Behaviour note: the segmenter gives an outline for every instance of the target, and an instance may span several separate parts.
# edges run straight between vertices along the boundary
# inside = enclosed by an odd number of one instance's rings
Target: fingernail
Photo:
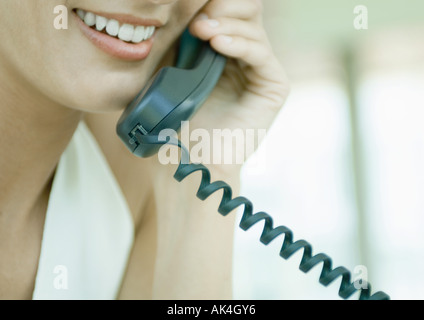
[[[203,13],[201,14],[199,14],[196,19],[197,20],[199,21],[204,20],[208,20],[209,18],[207,14]]]
[[[230,36],[226,36],[227,35],[223,36],[220,37],[222,37],[222,41],[228,44],[229,44],[233,43],[234,39]]]
[[[217,28],[220,24],[220,22],[216,20],[212,19],[207,21],[209,22],[208,23],[211,28]]]

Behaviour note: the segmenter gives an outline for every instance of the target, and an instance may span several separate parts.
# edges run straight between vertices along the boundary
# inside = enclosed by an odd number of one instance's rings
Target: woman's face
[[[175,41],[198,11],[206,4],[207,0],[27,0],[0,0],[0,9],[2,16],[0,23],[0,67],[7,71],[11,79],[19,79],[48,98],[67,107],[92,112],[114,111],[124,108],[144,85]],[[66,21],[58,19],[63,11],[54,11],[65,7],[68,12],[68,29],[56,29]],[[99,29],[102,23],[109,23],[104,30],[100,32],[95,29],[97,25],[88,27],[93,21],[99,21]],[[153,26],[156,26],[153,38],[138,43],[143,36],[148,38]],[[84,24],[77,12],[77,8],[80,15],[90,13]],[[118,37],[110,36],[119,31]],[[123,23],[129,25],[122,30]],[[119,25],[114,22],[109,24],[113,20],[119,21]],[[97,13],[98,19],[91,13]]]

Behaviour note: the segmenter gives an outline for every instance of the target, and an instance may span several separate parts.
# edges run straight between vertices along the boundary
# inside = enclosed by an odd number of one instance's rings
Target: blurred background
[[[384,291],[394,299],[424,299],[424,232],[424,0],[357,0],[323,0],[317,1],[295,0],[263,0],[265,7],[265,23],[276,53],[285,67],[291,81],[292,91],[289,99],[268,134],[263,145],[244,167],[242,194],[252,200],[256,211],[266,211],[274,218],[276,225],[288,226],[294,233],[294,240],[305,239],[313,245],[314,253],[324,252],[332,257],[334,267],[343,265],[352,271],[354,278],[365,277],[372,284],[373,292]],[[279,257],[282,236],[266,247],[258,242],[263,227],[261,223],[246,232],[236,228],[234,299],[338,299],[339,279],[326,288],[318,283],[321,264],[305,275],[298,269],[302,251],[287,261]]]

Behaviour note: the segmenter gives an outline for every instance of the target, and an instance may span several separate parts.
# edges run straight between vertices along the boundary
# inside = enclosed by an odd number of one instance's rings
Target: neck
[[[0,66],[0,154],[0,216],[17,216],[29,213],[33,207],[37,205],[49,184],[61,155],[69,142],[81,118],[81,112],[69,109],[51,101],[24,81],[6,70],[3,66]]]

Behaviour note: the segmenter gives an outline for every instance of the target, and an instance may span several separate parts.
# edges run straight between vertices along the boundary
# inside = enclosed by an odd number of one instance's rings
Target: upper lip
[[[164,23],[157,19],[147,19],[134,16],[134,15],[122,13],[108,13],[108,12],[88,10],[83,8],[76,8],[75,10],[79,9],[96,14],[97,15],[104,17],[108,19],[113,19],[123,24],[130,24],[136,26],[154,26],[158,28],[163,26],[165,24]]]

